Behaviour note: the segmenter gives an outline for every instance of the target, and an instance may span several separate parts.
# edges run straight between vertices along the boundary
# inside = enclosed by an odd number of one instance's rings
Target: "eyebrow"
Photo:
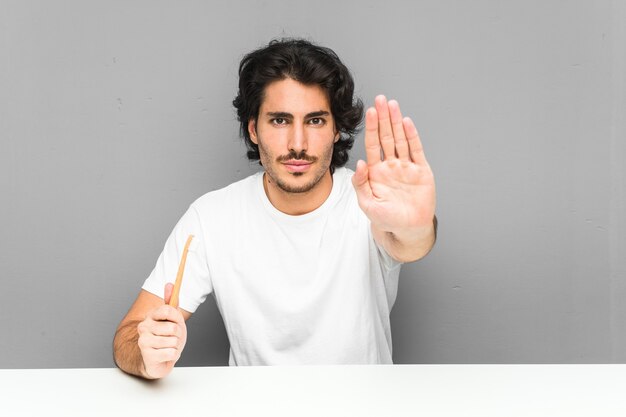
[[[293,114],[286,112],[267,112],[266,115],[270,117],[279,118],[293,118]],[[327,116],[331,114],[327,111],[323,110],[318,110],[320,111],[311,112],[305,115],[305,118],[313,118],[323,116]]]

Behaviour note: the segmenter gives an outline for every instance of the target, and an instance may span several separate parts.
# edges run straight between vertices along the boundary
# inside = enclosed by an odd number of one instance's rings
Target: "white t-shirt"
[[[333,176],[333,186],[329,197],[318,209],[304,215],[292,216],[281,212],[272,205],[264,192],[262,171],[217,191],[209,192],[194,202],[176,225],[143,289],[162,297],[165,283],[174,281],[187,237],[193,234],[181,288],[179,306],[192,313],[212,293],[223,318],[230,343],[229,365],[350,364],[392,363],[392,343],[390,325],[390,312],[396,298],[400,265],[374,243],[369,220],[360,209],[350,180],[353,172],[345,168],[337,168]]]

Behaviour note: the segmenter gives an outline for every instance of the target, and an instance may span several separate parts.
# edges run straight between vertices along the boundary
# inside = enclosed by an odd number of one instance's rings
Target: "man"
[[[365,148],[368,162],[358,161],[355,173],[344,167],[363,113],[362,103],[353,97],[354,84],[349,72],[332,50],[301,40],[274,41],[244,57],[239,68],[239,92],[234,101],[250,160],[259,160],[264,170],[225,188],[208,193],[193,203],[170,235],[150,277],[115,334],[114,353],[116,364],[126,372],[150,379],[165,377],[179,358],[187,340],[185,322],[209,293],[214,295],[231,343],[229,365],[283,364],[392,363],[389,315],[396,297],[400,264],[425,257],[434,243],[436,231],[434,179],[412,120],[402,117],[398,103],[379,95],[366,113]],[[178,310],[167,304],[187,236],[195,235],[188,257]]]

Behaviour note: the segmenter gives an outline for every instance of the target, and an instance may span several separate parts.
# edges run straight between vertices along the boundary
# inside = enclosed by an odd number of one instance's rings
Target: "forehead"
[[[271,112],[286,112],[294,114],[323,110],[330,111],[329,101],[326,93],[319,85],[306,85],[292,79],[287,78],[282,80],[272,82],[265,87],[263,100],[261,104],[260,113]]]

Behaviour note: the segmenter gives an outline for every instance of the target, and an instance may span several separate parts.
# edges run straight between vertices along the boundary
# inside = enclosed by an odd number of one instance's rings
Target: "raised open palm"
[[[359,161],[353,180],[360,207],[372,222],[372,226],[380,231],[401,235],[424,228],[432,227],[436,202],[434,176],[424,154],[418,132],[410,118],[403,118],[398,103],[394,100],[389,101],[383,96],[376,96],[375,108],[369,108],[366,113],[365,145],[367,162]]]

